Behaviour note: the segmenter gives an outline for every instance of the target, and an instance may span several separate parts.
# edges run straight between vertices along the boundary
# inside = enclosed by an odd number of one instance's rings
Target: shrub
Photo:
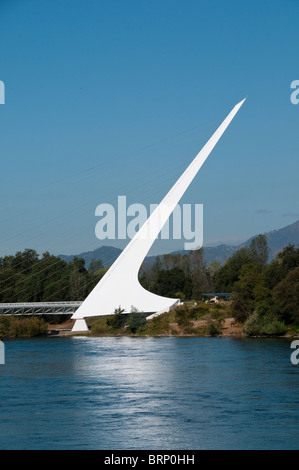
[[[91,334],[96,335],[107,334],[107,327],[99,322],[94,322],[92,325],[91,330]]]
[[[183,332],[185,333],[183,334],[192,335],[194,334],[194,330],[191,324],[186,326],[185,327]]]
[[[178,331],[176,329],[172,328],[170,331],[170,334],[174,336],[178,335]]]
[[[186,306],[181,306],[176,309],[176,320],[178,324],[178,326],[183,327],[190,326],[190,313],[187,308]]]
[[[48,325],[43,319],[36,317],[21,318],[17,318],[12,316],[13,317],[5,318],[1,319],[0,326],[0,335],[5,338],[6,337],[10,338],[23,337],[32,337],[39,336],[47,334],[47,329]]]
[[[209,306],[204,304],[201,304],[191,307],[190,311],[190,315],[193,320],[197,319],[209,312]]]
[[[222,305],[219,303],[215,303],[214,305],[214,309],[217,310],[222,310]]]
[[[221,334],[221,326],[219,322],[215,320],[211,320],[210,318],[207,323],[207,334],[211,336],[217,336]]]
[[[107,319],[106,315],[101,317],[93,318],[89,319],[88,324],[89,327],[92,335],[101,335],[109,333],[109,328],[107,324]]]
[[[169,322],[170,314],[168,313],[164,313],[146,322],[146,324],[144,328],[144,333],[150,335],[159,335],[168,333],[169,327]],[[176,329],[174,334],[178,334],[177,333]],[[140,328],[138,332],[139,334],[140,332]]]
[[[203,325],[204,326],[201,326],[193,328],[193,334],[197,336],[206,336],[207,334],[207,327]]]
[[[268,315],[262,316],[259,313],[255,312],[248,318],[243,327],[243,331],[246,336],[281,336],[287,333],[287,328],[284,323],[280,321],[272,315]]]

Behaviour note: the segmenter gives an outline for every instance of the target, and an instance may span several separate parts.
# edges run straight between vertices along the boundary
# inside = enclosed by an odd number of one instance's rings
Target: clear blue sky
[[[94,233],[97,220],[94,213],[97,204],[110,202],[116,204],[118,195],[126,195],[129,203],[158,203],[235,104],[248,95],[247,101],[187,191],[182,203],[204,203],[204,238],[206,245],[218,240],[230,243],[285,226],[299,219],[299,157],[299,106],[290,104],[291,82],[299,78],[298,61],[299,39],[298,30],[299,0],[210,1],[183,0],[121,0],[0,0],[0,78],[6,85],[6,104],[0,106],[1,138],[1,215],[0,256],[32,247],[39,252],[74,254],[101,246]],[[155,245],[156,252],[179,248],[179,244]]]

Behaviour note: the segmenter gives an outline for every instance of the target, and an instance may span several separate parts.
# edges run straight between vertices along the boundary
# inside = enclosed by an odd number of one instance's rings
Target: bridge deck
[[[72,314],[76,312],[76,311],[82,303],[82,301],[71,301],[67,302],[49,302],[15,303],[0,303],[0,315],[38,315],[51,314],[55,315],[60,314]]]

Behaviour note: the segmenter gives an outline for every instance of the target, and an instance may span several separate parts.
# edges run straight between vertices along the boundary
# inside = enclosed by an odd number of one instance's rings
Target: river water
[[[299,367],[291,364],[291,341],[279,339],[185,338],[104,338],[70,337],[66,338],[45,338],[5,341],[6,365],[0,365],[0,449],[82,449],[127,450],[274,449],[299,449]]]

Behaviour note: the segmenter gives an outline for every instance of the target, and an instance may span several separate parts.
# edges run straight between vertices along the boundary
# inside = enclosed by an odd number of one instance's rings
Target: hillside
[[[299,245],[299,220],[294,223],[278,230],[275,230],[266,234],[268,243],[271,253],[271,258],[274,258],[277,254],[280,251],[286,246],[290,244],[295,245],[295,246]],[[245,243],[248,244],[250,243],[253,237]]]
[[[74,256],[84,259],[87,269],[92,259],[101,259],[105,267],[110,266],[117,258],[121,252],[121,249],[109,246],[103,246],[92,251],[88,251],[80,253],[76,255],[58,255],[58,257],[69,263],[73,260]]]

